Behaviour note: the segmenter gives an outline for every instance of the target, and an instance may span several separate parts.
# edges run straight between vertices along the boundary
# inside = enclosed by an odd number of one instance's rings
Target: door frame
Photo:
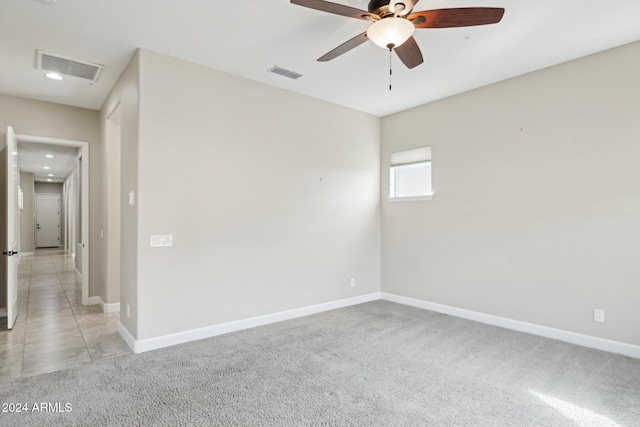
[[[3,171],[6,175],[6,181],[5,185],[6,195],[5,203],[6,215],[6,242],[6,251],[3,255],[7,255],[6,262],[6,314],[3,309],[2,315],[7,317],[7,330],[13,329],[18,315],[18,263],[20,248],[20,224],[18,199],[19,177],[17,137],[12,126],[7,127],[5,154],[6,160],[2,155]],[[13,256],[18,254],[18,259]]]
[[[82,202],[81,211],[81,230],[83,243],[82,266],[82,305],[89,305],[89,283],[90,269],[89,256],[90,252],[89,215],[89,158],[89,142],[81,141],[19,134],[15,134],[18,142],[28,142],[80,148],[83,161],[81,171],[82,182],[81,195]]]

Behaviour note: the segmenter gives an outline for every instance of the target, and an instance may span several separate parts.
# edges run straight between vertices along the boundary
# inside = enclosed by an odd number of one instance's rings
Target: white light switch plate
[[[168,247],[173,246],[173,235],[151,235],[150,242],[150,246],[153,247]]]

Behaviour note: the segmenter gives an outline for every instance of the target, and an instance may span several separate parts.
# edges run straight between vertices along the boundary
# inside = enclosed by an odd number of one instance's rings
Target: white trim
[[[136,340],[122,324],[118,323],[118,331],[134,353],[139,353],[247,329],[349,306],[374,301],[380,299],[483,323],[596,349],[640,359],[640,346],[605,339],[501,317],[412,298],[381,292],[377,292],[356,297],[250,318],[162,336],[148,339]]]
[[[640,359],[640,346],[609,340],[525,322],[464,309],[397,295],[381,292],[381,299],[401,304],[467,319],[504,328],[562,341],[626,356]]]
[[[120,311],[120,303],[105,303],[101,297],[102,296],[93,296],[88,299],[88,305],[99,305],[103,312],[104,313],[114,313]]]
[[[116,313],[120,312],[120,302],[116,303],[104,303],[103,307],[103,312],[106,313]]]
[[[121,322],[118,322],[118,331],[121,336],[123,339],[132,350],[134,353],[138,353],[142,352],[137,348],[137,343],[134,337],[133,336],[126,328]]]
[[[99,300],[99,304],[104,314],[105,313],[113,313],[120,312],[120,303],[105,303],[100,296],[98,296]]]
[[[82,165],[82,170],[80,171],[81,177],[82,204],[81,208],[82,234],[82,246],[83,250],[82,257],[82,270],[83,274],[82,289],[82,299],[89,298],[90,244],[90,226],[89,203],[90,175],[89,171],[90,157],[90,148],[88,143],[84,143],[81,147]]]
[[[247,329],[327,311],[373,301],[380,299],[380,292],[370,294],[289,310],[255,317],[186,331],[158,337],[140,340],[135,340],[120,323],[119,330],[124,339],[135,353],[139,353],[201,339],[208,338],[228,333]]]
[[[429,195],[416,196],[394,197],[390,197],[388,198],[389,202],[396,202],[415,201],[419,201],[432,200],[433,196],[433,194]]]
[[[33,251],[31,252],[22,252],[21,255],[24,256],[31,256],[35,255],[35,252]]]
[[[73,140],[54,138],[37,136],[18,134],[16,134],[16,138],[20,141],[27,142],[32,142],[46,144],[63,145],[61,146],[78,147],[88,143],[84,141]]]
[[[5,308],[0,308],[0,317],[6,317],[8,316],[7,311],[7,309]]]

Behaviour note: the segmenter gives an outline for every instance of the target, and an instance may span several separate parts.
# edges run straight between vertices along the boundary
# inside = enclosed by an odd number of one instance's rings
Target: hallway
[[[120,313],[103,313],[99,306],[82,306],[81,295],[81,281],[77,279],[73,261],[62,249],[38,249],[33,256],[23,256],[19,264],[18,281],[18,318],[12,331],[6,330],[6,317],[0,319],[0,378],[15,378],[26,377],[67,368],[105,358],[131,353],[130,349],[118,334],[117,329]]]

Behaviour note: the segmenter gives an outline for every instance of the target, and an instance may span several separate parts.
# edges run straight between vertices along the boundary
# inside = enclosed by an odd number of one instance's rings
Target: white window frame
[[[399,174],[403,166],[423,164],[427,164],[431,165],[431,147],[427,146],[391,153],[389,181],[389,201],[393,202],[402,201],[409,201],[430,200],[433,198],[432,181],[432,172],[430,167],[429,172],[429,188],[427,193],[423,194],[418,194],[410,196],[396,196],[399,178]]]

